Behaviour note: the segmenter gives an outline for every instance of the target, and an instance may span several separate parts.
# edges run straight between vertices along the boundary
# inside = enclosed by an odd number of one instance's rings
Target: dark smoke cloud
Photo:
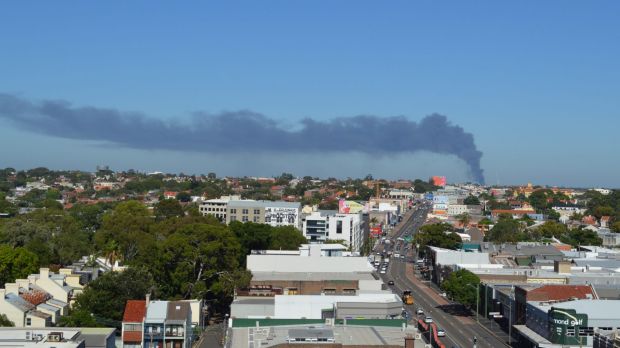
[[[429,115],[417,123],[401,116],[393,117],[359,116],[338,118],[327,121],[321,121],[308,118],[301,121],[301,127],[296,130],[284,130],[277,122],[263,115],[249,111],[225,112],[218,114],[196,113],[189,124],[167,122],[138,113],[121,112],[117,110],[92,107],[74,107],[69,102],[55,101],[32,102],[12,95],[0,94],[0,117],[12,121],[16,126],[36,133],[65,138],[104,141],[131,148],[176,150],[206,152],[272,151],[281,152],[340,152],[355,151],[375,155],[394,153],[411,153],[423,151],[457,156],[468,164],[472,178],[479,183],[484,182],[483,171],[480,166],[481,152],[477,150],[472,134],[466,132],[459,126],[451,124],[445,116],[437,114]]]

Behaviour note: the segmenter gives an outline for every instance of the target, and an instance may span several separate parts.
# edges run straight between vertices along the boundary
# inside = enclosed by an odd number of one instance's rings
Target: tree
[[[34,273],[38,270],[39,262],[38,256],[22,247],[13,248],[12,246],[4,244],[0,244],[0,287],[4,287],[4,283],[13,282],[17,279],[21,279],[26,277],[30,274]]]
[[[467,270],[463,269],[452,273],[442,282],[441,287],[449,297],[462,304],[470,307],[476,304],[477,294],[480,282],[480,280],[478,276]]]
[[[183,191],[178,193],[177,192],[176,198],[178,201],[186,203],[191,201],[191,194],[187,192]]]
[[[546,210],[549,206],[548,197],[548,192],[550,192],[550,190],[535,190],[529,197],[529,201],[530,203],[538,212]]]
[[[597,234],[597,233],[591,230],[582,228],[568,230],[568,234],[559,239],[564,243],[572,245],[574,247],[584,245],[588,245],[599,246],[602,244],[602,240]]]
[[[156,218],[160,220],[166,219],[172,217],[180,217],[184,215],[184,211],[181,205],[178,200],[172,199],[165,199],[158,202],[155,206],[154,210]]]
[[[455,250],[462,242],[461,238],[456,233],[450,232],[453,226],[443,223],[438,224],[433,224],[422,226],[417,234],[415,233],[414,242],[419,245],[418,251],[422,254],[426,254],[426,246],[433,246],[442,248]]]
[[[103,216],[103,220],[101,228],[95,234],[95,242],[99,249],[103,249],[112,240],[117,242],[119,246],[121,255],[125,261],[130,262],[134,260],[140,253],[153,253],[149,249],[154,240],[153,236],[149,230],[154,221],[148,210],[142,203],[135,201],[128,201],[118,204],[113,210],[108,212]]]
[[[528,239],[522,232],[522,227],[520,222],[516,220],[510,219],[511,220],[505,219],[499,221],[489,232],[485,238],[485,240],[497,243],[514,243]]]
[[[462,224],[464,229],[466,229],[469,224],[471,220],[471,219],[470,215],[467,213],[462,213],[456,217],[458,221]]]
[[[302,243],[307,243],[307,239],[303,235],[298,229],[292,226],[281,226],[272,228],[271,233],[271,241],[269,245],[269,249],[276,250],[298,250]]]
[[[0,327],[14,327],[15,325],[12,321],[11,322],[5,314],[0,314]]]
[[[167,296],[178,296],[185,299],[194,298],[205,298],[209,295],[221,305],[228,304],[232,297],[234,287],[242,280],[247,282],[247,278],[240,273],[239,262],[241,247],[235,236],[226,226],[220,225],[193,224],[182,227],[163,242],[162,250],[160,255],[161,263],[157,272],[163,294]],[[242,278],[236,278],[236,274]]]
[[[613,208],[609,206],[599,206],[595,208],[593,212],[593,215],[599,219],[603,216],[611,216],[615,214],[615,212]]]
[[[65,323],[70,324],[86,322],[90,324],[86,314],[92,313],[94,320],[103,325],[112,325],[120,328],[124,309],[127,300],[134,299],[144,299],[146,294],[151,292],[155,283],[152,276],[147,270],[140,268],[129,268],[121,272],[109,272],[105,273],[92,282],[85,288],[84,292],[77,297],[74,309]]]
[[[559,238],[565,235],[568,231],[567,227],[560,223],[553,221],[548,221],[535,229],[543,237],[548,238],[552,238],[554,237]]]
[[[464,204],[467,205],[480,205],[480,201],[478,197],[471,195],[468,196],[468,197],[464,199]]]

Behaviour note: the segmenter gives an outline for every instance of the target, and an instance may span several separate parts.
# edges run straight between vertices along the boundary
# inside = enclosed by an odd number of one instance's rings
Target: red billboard
[[[447,180],[445,176],[434,176],[433,175],[432,180],[434,186],[445,187],[447,183]]]
[[[372,236],[375,237],[380,237],[382,234],[382,230],[381,226],[377,226],[379,227],[371,227],[370,230]]]

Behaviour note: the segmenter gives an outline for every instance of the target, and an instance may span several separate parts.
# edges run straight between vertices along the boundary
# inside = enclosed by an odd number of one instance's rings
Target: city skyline
[[[324,125],[337,118],[375,115],[379,121],[401,116],[413,124],[435,113],[447,116],[450,123],[472,134],[488,184],[539,184],[588,187],[616,187],[620,166],[612,160],[620,145],[612,140],[618,127],[619,73],[618,23],[613,15],[620,5],[609,0],[595,5],[560,2],[503,4],[479,1],[466,4],[442,4],[395,2],[388,6],[364,2],[321,3],[317,2],[218,4],[195,3],[186,7],[139,2],[128,4],[45,4],[22,2],[5,5],[9,10],[0,15],[0,29],[20,34],[3,37],[0,93],[35,103],[47,100],[63,100],[78,108],[90,107],[142,114],[165,123],[189,123],[197,110],[211,115],[248,110],[262,115],[288,130],[298,130],[303,119],[310,118]],[[116,143],[102,143],[99,139],[65,139],[57,134],[28,131],[0,117],[0,152],[2,167],[72,169],[90,170],[102,162],[117,170],[132,169],[195,173],[217,172],[223,175],[277,175],[282,172],[316,176],[359,177],[369,174],[389,178],[422,178],[441,173],[458,182],[471,180],[469,167],[455,155],[420,152],[370,154],[364,151],[319,153],[239,150],[231,154],[139,149]]]

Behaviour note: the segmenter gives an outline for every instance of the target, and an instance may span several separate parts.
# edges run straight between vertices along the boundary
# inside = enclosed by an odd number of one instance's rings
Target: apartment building
[[[233,221],[261,223],[268,224],[275,227],[282,226],[293,226],[300,229],[300,212],[301,208],[300,203],[296,202],[272,201],[233,200],[232,200],[228,202],[226,214],[226,223],[228,224]]]
[[[214,216],[223,222],[227,221],[226,216],[228,203],[232,200],[241,200],[241,197],[237,195],[233,195],[229,196],[223,196],[217,199],[212,199],[204,201],[199,205],[199,210],[202,215],[210,215]]]
[[[359,252],[363,243],[362,217],[361,213],[353,214],[340,214],[336,211],[325,210],[321,211],[315,211],[308,215],[302,218],[302,232],[307,239],[312,243],[320,243],[329,240],[340,240],[354,252]]]

